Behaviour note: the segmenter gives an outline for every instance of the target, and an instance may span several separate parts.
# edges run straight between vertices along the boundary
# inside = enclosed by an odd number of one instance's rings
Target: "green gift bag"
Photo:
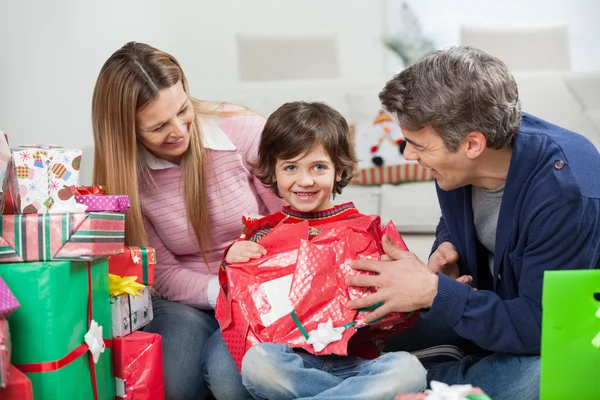
[[[600,349],[596,345],[600,346],[600,312],[600,270],[573,270],[569,271],[547,271],[544,276],[541,363],[541,377],[540,398],[544,400],[557,399],[600,399]]]
[[[56,261],[0,264],[0,274],[22,305],[9,318],[12,340],[12,363],[27,374],[32,383],[36,400],[95,400],[113,400],[115,395],[114,378],[112,367],[112,356],[110,347],[112,336],[108,278],[108,266],[106,258],[93,261]],[[88,340],[99,349],[103,341],[107,346],[94,363],[84,337],[89,331]],[[102,327],[102,334],[90,327],[92,320]]]

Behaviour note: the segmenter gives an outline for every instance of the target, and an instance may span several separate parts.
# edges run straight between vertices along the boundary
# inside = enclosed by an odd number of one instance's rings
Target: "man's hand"
[[[226,262],[230,264],[235,263],[241,263],[250,261],[250,259],[257,259],[267,254],[266,249],[260,245],[254,242],[248,241],[239,241],[232,244],[227,253],[225,258]]]
[[[388,236],[384,235],[382,242],[384,251],[392,261],[358,260],[352,262],[351,267],[358,270],[370,271],[376,273],[375,275],[366,275],[347,276],[346,283],[351,286],[368,287],[377,287],[376,293],[348,302],[347,306],[352,309],[358,309],[370,306],[380,302],[384,303],[365,317],[364,322],[369,323],[382,317],[392,312],[407,312],[430,307],[437,293],[438,276],[434,273],[412,253],[404,251],[394,246]]]
[[[468,275],[460,276],[459,268],[457,263],[459,256],[454,245],[450,242],[445,242],[440,245],[430,257],[428,263],[428,267],[431,271],[442,273],[464,284],[471,285],[473,281],[472,276]]]

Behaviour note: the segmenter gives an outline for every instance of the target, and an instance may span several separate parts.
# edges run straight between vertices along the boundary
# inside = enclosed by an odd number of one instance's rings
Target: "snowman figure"
[[[372,156],[371,161],[375,166],[380,167],[384,165],[385,161],[381,153],[382,146],[391,144],[392,146],[397,147],[397,151],[402,155],[405,149],[406,143],[401,136],[399,128],[390,116],[385,111],[381,110],[373,122],[373,126],[378,126],[379,128],[380,135],[377,139],[376,144],[371,147],[370,150]]]

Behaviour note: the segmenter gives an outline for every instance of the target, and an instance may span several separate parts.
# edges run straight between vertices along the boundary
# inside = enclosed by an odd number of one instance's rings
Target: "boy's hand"
[[[241,263],[250,261],[250,259],[256,259],[261,257],[267,254],[266,249],[260,245],[254,242],[248,241],[239,241],[232,244],[227,253],[225,258],[226,262],[230,264],[235,263]]]

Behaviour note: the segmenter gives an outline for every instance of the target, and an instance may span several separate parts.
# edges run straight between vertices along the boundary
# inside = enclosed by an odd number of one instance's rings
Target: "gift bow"
[[[100,185],[93,185],[92,187],[86,186],[81,186],[77,187],[75,186],[71,186],[71,189],[74,195],[102,195],[107,193],[107,191],[106,186]]]
[[[342,333],[347,329],[361,323],[354,321],[345,324],[340,327],[334,327],[331,318],[325,323],[318,323],[318,329],[307,332],[293,309],[290,314],[294,322],[304,337],[308,344],[312,345],[316,352],[320,352],[331,343],[338,341],[342,339]],[[382,301],[358,310],[359,314],[375,309],[383,305]],[[379,321],[381,318],[373,322]]]
[[[90,352],[92,356],[94,363],[97,363],[101,353],[103,353],[106,347],[104,341],[102,334],[103,328],[97,322],[92,319],[90,323],[90,327],[88,331],[84,336],[84,340],[87,345]]]
[[[476,388],[469,384],[463,385],[449,385],[445,383],[432,380],[430,384],[431,389],[425,391],[426,396],[424,400],[491,400],[489,396],[485,395],[480,389]]]
[[[109,289],[111,297],[118,296],[125,293],[134,296],[140,296],[142,295],[138,292],[146,287],[145,286],[136,282],[138,276],[126,276],[122,277],[114,274],[109,274]]]

